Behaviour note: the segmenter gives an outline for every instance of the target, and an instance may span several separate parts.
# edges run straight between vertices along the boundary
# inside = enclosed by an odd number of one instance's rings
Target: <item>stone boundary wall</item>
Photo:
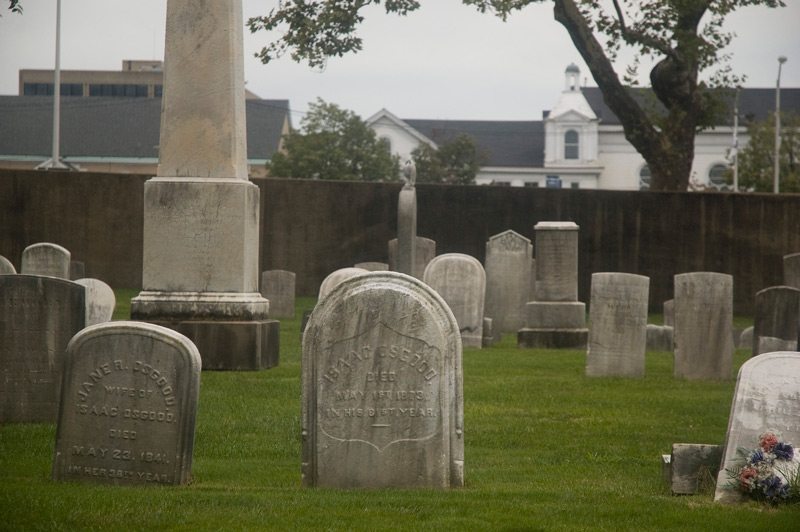
[[[573,221],[580,226],[579,257],[579,300],[588,301],[592,272],[623,272],[650,276],[650,310],[660,313],[663,300],[672,298],[674,274],[696,271],[710,271],[734,275],[734,313],[752,316],[756,291],[782,283],[782,256],[800,251],[800,195],[641,192],[475,186],[417,185],[418,209],[418,235],[437,241],[437,254],[464,253],[483,261],[488,238],[509,228],[534,241],[533,225],[541,221]],[[22,250],[30,244],[46,241],[61,245],[72,252],[72,259],[85,262],[86,276],[100,279],[116,288],[141,286],[143,185],[147,177],[137,175],[0,170],[0,254],[12,261],[19,271]],[[268,179],[254,179],[261,190],[261,270],[284,269],[297,273],[297,295],[316,295],[323,278],[332,271],[366,261],[388,262],[388,240],[396,237],[397,203],[401,184]]]

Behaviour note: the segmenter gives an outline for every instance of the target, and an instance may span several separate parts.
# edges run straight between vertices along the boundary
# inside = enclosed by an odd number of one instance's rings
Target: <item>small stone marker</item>
[[[431,261],[425,269],[423,280],[441,296],[450,308],[455,316],[461,332],[462,343],[464,347],[481,348],[483,343],[483,326],[486,278],[484,268],[478,260],[468,255],[456,253],[439,255]]]
[[[674,376],[694,380],[730,379],[732,375],[733,353],[734,353],[732,327],[733,319],[733,276],[705,271],[675,275]]]
[[[338,284],[351,277],[365,273],[369,273],[368,271],[360,268],[354,268],[344,268],[334,271],[325,278],[321,284],[318,296],[318,302],[320,301],[330,293]]]
[[[443,299],[428,286],[413,277],[393,272],[375,272],[341,282],[314,310],[304,336],[302,358],[302,469],[304,485],[349,488],[445,488],[462,486],[464,481],[463,397],[460,335],[455,318]]]
[[[293,317],[296,291],[296,273],[284,270],[270,270],[262,272],[261,279],[261,293],[264,298],[270,301],[269,314],[271,318],[282,317]]]
[[[783,256],[783,283],[784,285],[800,289],[800,252]]]
[[[675,319],[674,298],[663,302],[663,320],[664,326],[674,327]]]
[[[764,353],[778,351],[798,351],[798,328],[800,324],[800,289],[787,286],[778,286],[764,289],[756,293],[752,353],[752,357]]]
[[[669,326],[660,326],[653,324],[647,324],[646,328],[647,342],[647,350],[666,351],[673,351],[673,327]]]
[[[37,275],[53,277],[63,279],[70,279],[70,252],[63,247],[52,243],[38,243],[29,246],[22,252],[21,273],[27,275]]]
[[[416,241],[414,277],[421,280],[428,263],[436,256],[436,243],[434,240],[417,236],[415,240]],[[398,271],[397,264],[397,253],[398,239],[391,239],[388,244],[388,261],[390,271]]]
[[[0,275],[13,274],[17,273],[13,263],[6,258],[0,255]]]
[[[388,263],[378,262],[361,262],[363,263],[358,263],[354,265],[354,267],[364,269],[368,271],[388,271],[389,267]]]
[[[196,414],[200,384],[201,360],[198,350],[189,339],[173,330],[155,325],[136,322],[113,322],[89,327],[76,335],[70,343],[66,358],[63,391],[59,413],[52,475],[54,480],[88,482],[119,485],[172,485],[190,482]]]
[[[85,289],[81,285],[65,280],[52,277],[19,274],[0,276],[0,423],[54,423],[57,415],[65,351],[70,340],[85,325]]]
[[[726,470],[734,470],[743,464],[741,449],[752,451],[758,450],[761,436],[767,432],[778,432],[782,441],[797,446],[800,441],[800,352],[776,352],[759,355],[745,362],[739,371],[730,414],[723,458],[716,486],[715,501],[725,503],[742,502],[743,496],[735,487]],[[793,468],[800,466],[800,458],[795,446]]]
[[[115,294],[110,286],[101,280],[90,278],[81,278],[74,282],[86,287],[86,326],[88,326],[111,321],[116,304]]]
[[[649,277],[624,273],[593,273],[591,282],[590,321],[586,368],[586,375],[592,377],[608,376],[631,377],[643,377],[645,370],[645,355],[647,340],[647,318],[649,286]]]
[[[486,244],[486,256],[485,260],[486,280],[485,313],[492,318],[494,330],[498,332],[515,332],[524,326],[526,315],[526,305],[530,291],[533,247],[530,240],[511,230],[490,237]]]
[[[712,488],[718,475],[723,449],[721,445],[687,444],[680,443],[673,444],[670,462],[670,488],[672,493],[678,495],[689,495],[708,490]]]

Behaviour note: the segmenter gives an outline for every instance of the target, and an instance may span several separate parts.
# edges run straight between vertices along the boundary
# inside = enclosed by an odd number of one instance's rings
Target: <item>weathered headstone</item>
[[[262,272],[261,281],[261,295],[270,302],[270,316],[274,318],[279,317],[294,317],[294,310],[296,287],[296,273],[284,270],[270,270]]]
[[[734,503],[742,501],[744,496],[736,487],[737,481],[731,478],[731,473],[741,468],[744,456],[741,449],[757,451],[763,434],[770,432],[778,432],[783,442],[796,444],[800,441],[800,352],[774,352],[760,355],[749,360],[740,367],[730,413],[723,458],[716,486],[715,502]],[[800,467],[799,453],[795,450],[792,468]]]
[[[441,296],[450,308],[455,316],[461,332],[462,343],[464,347],[481,348],[483,341],[483,326],[486,278],[484,268],[477,259],[468,255],[456,253],[439,255],[429,263],[424,273],[423,280]]]
[[[56,420],[63,367],[64,354],[70,339],[85,326],[85,288],[70,281],[47,276],[32,276],[21,274],[0,276],[0,423],[28,422],[33,423],[51,423]]]
[[[643,377],[645,372],[645,355],[647,340],[647,320],[649,285],[649,277],[624,273],[594,273],[592,277],[590,306],[589,331],[586,366],[586,375],[591,377],[608,376],[631,377]]]
[[[732,375],[733,355],[734,351],[732,330],[733,316],[733,279],[731,275],[708,272],[695,272],[676,275],[674,279],[675,322],[674,333],[674,376],[694,380],[730,379]]]
[[[674,327],[675,320],[674,299],[671,299],[663,302],[663,321],[664,325],[670,327]]]
[[[243,47],[242,0],[171,0],[167,1],[164,82],[157,176],[145,183],[144,202],[142,292],[131,301],[131,318],[170,327],[189,337],[199,349],[205,369],[263,369],[263,360],[276,361],[279,354],[265,351],[278,345],[266,339],[278,336],[279,322],[268,319],[269,302],[259,293],[259,188],[248,180]]]
[[[80,279],[85,278],[85,265],[82,261],[72,260],[70,262],[70,279],[74,281]]]
[[[486,278],[485,315],[492,317],[494,330],[498,332],[515,332],[524,326],[526,315],[526,305],[530,291],[533,246],[529,240],[511,229],[490,238],[486,244],[485,268]]]
[[[525,326],[518,331],[518,348],[586,348],[588,337],[586,322],[585,304],[578,301],[578,246],[579,226],[572,222],[538,222],[535,227],[536,270],[535,293],[535,300],[528,302],[526,306],[527,317]]]
[[[673,327],[669,326],[660,326],[653,324],[647,324],[646,330],[647,340],[647,350],[668,351],[673,351]]]
[[[325,278],[321,284],[318,296],[318,302],[328,295],[338,284],[350,278],[360,274],[369,273],[367,270],[359,268],[354,268],[342,268],[331,273]]]
[[[82,278],[74,281],[86,288],[86,326],[88,326],[111,321],[116,304],[116,299],[112,288],[107,284],[101,280],[90,278]]]
[[[455,317],[441,297],[429,287],[415,278],[394,272],[375,272],[341,282],[314,310],[304,336],[302,358],[302,477],[304,485],[352,488],[417,487],[442,488],[462,486],[464,481],[464,443],[461,341]]]
[[[17,273],[13,263],[6,258],[0,255],[0,275],[13,274]]]
[[[788,254],[783,257],[783,283],[784,285],[800,289],[800,252],[798,253]]]
[[[756,293],[752,353],[753,357],[767,352],[780,351],[798,351],[798,327],[800,327],[800,289],[787,286],[777,286],[764,289]]]
[[[673,444],[670,462],[670,488],[672,493],[678,495],[689,495],[710,490],[713,486],[718,475],[723,449],[722,445],[692,444],[679,444]]]
[[[416,244],[415,253],[415,262],[414,277],[421,280],[428,263],[436,256],[436,241],[426,238],[417,236],[415,240]],[[398,271],[397,260],[397,253],[398,239],[391,239],[388,244],[388,261],[390,271]]]
[[[113,322],[89,327],[76,335],[70,343],[67,351],[52,473],[54,480],[121,485],[176,485],[191,481],[191,468],[201,369],[200,353],[190,340],[170,329],[151,324],[132,322]]]
[[[388,271],[389,267],[388,263],[378,262],[362,262],[354,265],[354,267],[364,269],[368,271]]]
[[[22,256],[20,273],[27,275],[37,275],[53,277],[63,279],[70,279],[70,252],[63,247],[56,244],[44,242],[30,245],[23,251]]]

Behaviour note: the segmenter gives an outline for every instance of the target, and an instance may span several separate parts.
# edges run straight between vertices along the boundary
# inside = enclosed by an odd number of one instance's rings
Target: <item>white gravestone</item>
[[[349,267],[340,269],[333,272],[326,277],[321,284],[318,296],[318,302],[328,295],[338,284],[350,278],[360,274],[369,273],[366,269]]]
[[[774,352],[760,355],[745,362],[739,371],[730,413],[723,458],[716,485],[715,502],[734,503],[744,501],[745,495],[736,489],[737,479],[731,479],[731,473],[741,469],[745,457],[743,452],[758,450],[762,435],[768,432],[776,433],[784,443],[792,443],[795,449],[791,468],[797,471],[800,466],[800,451],[796,448],[800,441],[800,352]]]
[[[733,313],[733,277],[726,274],[706,272],[696,272],[676,275],[674,279],[675,322],[674,333],[674,376],[694,380],[714,380],[731,378],[734,351],[732,327]]]
[[[17,273],[13,263],[6,258],[0,255],[0,275],[13,274]]]
[[[296,291],[296,273],[284,270],[270,270],[262,272],[261,283],[261,293],[270,303],[270,317],[293,317]]]
[[[494,332],[515,332],[524,326],[531,279],[533,247],[530,240],[511,230],[492,236],[487,242],[485,262],[486,280],[485,314],[492,319]]]
[[[649,290],[649,277],[624,273],[596,273],[592,275],[590,306],[589,333],[586,368],[586,375],[591,377],[608,376],[631,377],[643,377],[645,372],[645,355],[647,340],[647,317]]]
[[[787,286],[777,286],[764,289],[756,293],[755,300],[755,310],[752,349],[753,357],[771,351],[798,351],[798,327],[800,327],[800,289]]]
[[[107,284],[101,280],[90,278],[81,278],[74,282],[86,287],[86,326],[88,326],[111,321],[116,304],[116,299],[112,288]]]
[[[481,348],[483,343],[483,327],[486,278],[484,268],[477,259],[468,255],[456,253],[439,255],[431,261],[425,269],[423,280],[441,296],[450,308],[455,316],[461,332],[462,343],[464,347]]]
[[[170,485],[187,484],[190,480],[196,415],[200,384],[201,362],[199,352],[190,340],[170,329],[139,322],[113,322],[85,328],[71,340],[67,352],[58,421],[52,475],[55,480],[121,485]]]
[[[38,275],[70,280],[70,252],[63,247],[56,244],[44,242],[31,245],[25,248],[22,254],[21,266],[20,273],[27,275]]]
[[[413,277],[393,272],[374,272],[341,282],[313,311],[303,338],[302,363],[302,479],[304,485],[349,488],[445,488],[462,486],[464,481],[464,425],[460,334],[455,317],[441,297],[429,287]]]

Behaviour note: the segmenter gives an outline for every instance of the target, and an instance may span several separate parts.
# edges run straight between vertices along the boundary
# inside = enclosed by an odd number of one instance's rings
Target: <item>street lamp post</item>
[[[780,85],[781,67],[788,59],[784,56],[780,56],[778,59],[779,65],[776,86],[776,98],[775,121],[775,139],[774,162],[774,193],[779,193],[779,167],[780,163],[779,158],[780,153],[779,153],[781,141],[780,128]]]

